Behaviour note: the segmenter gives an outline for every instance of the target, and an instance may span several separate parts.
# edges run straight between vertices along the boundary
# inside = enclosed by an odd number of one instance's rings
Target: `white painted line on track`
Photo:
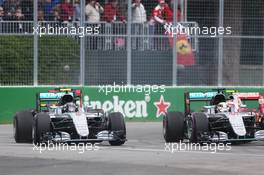
[[[111,150],[128,151],[133,151],[150,152],[159,152],[172,154],[183,153],[189,153],[194,154],[192,153],[199,154],[205,154],[216,155],[220,155],[237,156],[243,156],[264,157],[264,153],[263,155],[256,154],[252,154],[236,153],[230,153],[218,152],[214,153],[210,152],[194,151],[178,151],[172,152],[166,151],[162,149],[158,149],[144,148],[122,148],[104,147],[103,150]]]

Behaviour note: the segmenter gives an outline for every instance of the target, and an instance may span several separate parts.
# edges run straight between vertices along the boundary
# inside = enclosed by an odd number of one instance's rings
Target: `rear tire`
[[[183,140],[184,136],[184,117],[183,113],[179,112],[168,112],[163,119],[163,135],[166,142],[178,142],[182,140]]]
[[[33,116],[31,112],[32,111],[23,111],[16,113],[13,122],[14,138],[16,142],[17,143],[31,143],[32,141],[32,132]]]
[[[113,146],[119,146],[124,144],[126,140],[126,127],[124,118],[122,114],[123,113],[118,112],[114,112],[109,114],[109,131],[119,131],[118,135],[119,139],[114,141],[109,141],[109,144]]]
[[[51,124],[50,116],[48,114],[40,113],[38,114],[37,114],[34,120],[32,134],[33,139],[33,143],[37,145],[44,141],[43,136],[45,134],[51,131],[50,122]]]
[[[204,133],[208,133],[209,128],[209,124],[207,116],[203,113],[202,113],[196,112],[198,113],[193,113],[190,119],[190,120],[187,121],[187,131],[190,142],[194,142],[195,143],[201,141],[201,135]]]

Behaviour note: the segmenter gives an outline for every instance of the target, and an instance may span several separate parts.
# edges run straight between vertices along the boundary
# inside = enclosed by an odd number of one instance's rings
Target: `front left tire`
[[[27,111],[23,111],[16,113],[15,118],[14,116],[13,124],[14,138],[17,144],[18,143],[31,143],[32,141],[32,130],[33,118],[33,114],[29,110]]]
[[[50,117],[48,114],[42,113],[40,113],[36,115],[34,119],[32,133],[33,143],[37,145],[38,145],[42,142],[46,140],[44,140],[44,135],[50,132],[51,130],[51,125],[50,127],[51,122]]]
[[[126,140],[126,127],[124,117],[121,112],[114,112],[109,114],[109,124],[108,122],[109,131],[112,131],[116,133],[118,137],[118,139],[113,141],[109,141],[109,144],[113,146],[119,146],[124,144]]]
[[[208,133],[209,129],[209,122],[207,117],[204,113],[200,112],[194,112],[187,121],[187,137],[189,138],[190,142],[196,143],[202,141],[202,137],[204,133]]]

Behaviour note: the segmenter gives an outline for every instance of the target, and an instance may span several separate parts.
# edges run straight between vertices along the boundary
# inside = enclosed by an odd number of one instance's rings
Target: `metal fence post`
[[[176,45],[177,39],[177,33],[174,37],[173,35],[173,58],[172,65],[173,63],[172,68],[172,84],[173,86],[177,86],[178,82],[177,81],[178,72],[177,65],[177,49]],[[178,20],[178,14],[177,16],[178,10],[178,0],[175,0],[173,6],[174,9],[173,10],[174,14],[173,12],[173,26],[176,26],[176,24]],[[174,35],[174,30],[173,33]]]
[[[223,37],[221,34],[219,37],[218,55],[218,86],[222,86],[223,84]],[[219,0],[219,27],[223,27],[224,25],[224,0]]]
[[[132,58],[131,37],[131,30],[132,14],[132,0],[128,0],[128,11],[127,28],[127,84],[130,85],[131,85],[131,70]]]
[[[262,69],[262,86],[264,86],[264,38],[262,38],[263,46],[263,54],[262,58],[263,56],[262,61],[263,59],[262,67],[263,71]]]
[[[80,38],[80,85],[83,86],[85,85],[85,38],[86,36]],[[80,23],[80,27],[85,27],[85,0],[81,0],[80,3],[81,10]]]
[[[185,18],[184,12],[185,14],[184,0],[180,0],[181,14],[181,19],[178,20],[183,21],[185,21],[184,16]]]
[[[38,35],[35,31],[34,33],[34,37],[33,46],[34,51],[33,56],[33,84],[34,86],[38,86]],[[34,15],[33,14],[34,18],[34,27],[37,28],[38,26],[38,1],[34,1],[33,3],[34,3],[33,11]]]
[[[188,0],[184,0],[184,19],[183,17],[184,21],[187,21],[187,10],[188,4]]]

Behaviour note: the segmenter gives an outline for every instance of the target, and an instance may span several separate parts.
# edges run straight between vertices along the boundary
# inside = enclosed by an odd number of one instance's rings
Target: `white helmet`
[[[67,112],[76,112],[77,106],[72,102],[66,104],[66,108]]]
[[[218,104],[217,107],[217,111],[222,112],[228,112],[229,111],[229,107],[227,103],[226,102],[222,102]]]

